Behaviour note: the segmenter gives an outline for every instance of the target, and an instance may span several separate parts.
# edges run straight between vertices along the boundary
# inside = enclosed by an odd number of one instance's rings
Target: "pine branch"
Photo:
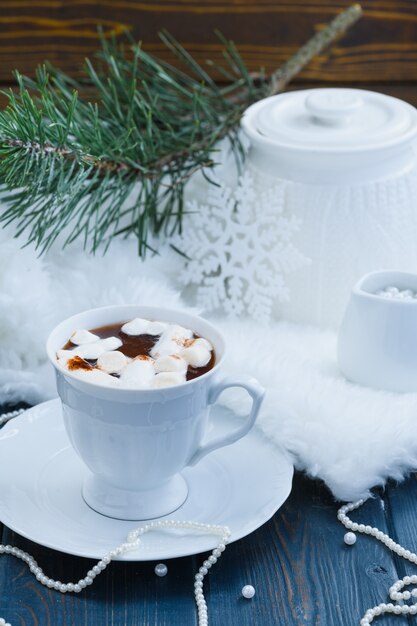
[[[25,79],[17,73],[18,93],[6,92],[10,103],[0,114],[0,178],[7,208],[0,217],[4,224],[15,223],[17,236],[23,235],[43,252],[63,233],[64,244],[69,244],[79,237],[83,238],[85,247],[92,251],[109,244],[113,236],[134,234],[138,241],[138,253],[143,256],[149,247],[150,234],[163,234],[167,237],[181,228],[184,211],[183,199],[185,183],[197,170],[204,174],[215,164],[218,141],[228,137],[237,159],[243,154],[238,135],[240,119],[247,106],[268,94],[282,89],[301,68],[359,17],[360,9],[355,5],[335,19],[328,27],[319,33],[267,81],[262,74],[254,76],[246,68],[234,44],[221,37],[225,67],[221,68],[230,84],[219,87],[185,49],[166,32],[161,33],[162,40],[184,65],[185,72],[146,53],[139,44],[131,42],[127,51],[120,43],[103,39],[98,65],[86,59],[85,81],[79,83],[52,67],[38,67],[35,80]],[[94,95],[91,99],[83,95],[86,84]]]
[[[362,15],[363,11],[359,4],[354,4],[340,14],[322,30],[317,33],[288,60],[283,66],[273,73],[271,77],[268,91],[268,95],[273,95],[282,92],[288,84],[303,68],[309,64],[312,59],[323,51],[332,43],[352,26]]]

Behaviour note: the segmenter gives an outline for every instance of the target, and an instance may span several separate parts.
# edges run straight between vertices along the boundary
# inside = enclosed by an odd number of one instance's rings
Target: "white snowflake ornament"
[[[285,215],[285,183],[266,189],[258,188],[252,175],[247,171],[239,178],[237,186],[234,190],[223,184],[210,185],[208,192],[208,204],[200,205],[195,201],[188,202],[189,218],[184,224],[184,232],[174,243],[188,258],[180,277],[185,285],[195,285],[197,289],[197,304],[206,311],[217,311],[222,310],[231,316],[239,316],[246,312],[258,320],[267,321],[270,317],[274,302],[288,300],[289,292],[285,282],[285,275],[309,262],[291,242],[293,234],[299,230],[301,223],[297,217]]]

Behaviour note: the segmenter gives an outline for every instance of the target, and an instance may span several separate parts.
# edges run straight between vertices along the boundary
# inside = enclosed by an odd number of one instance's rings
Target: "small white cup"
[[[52,332],[47,341],[47,352],[56,372],[58,392],[62,402],[64,422],[71,443],[91,473],[83,484],[83,497],[90,507],[102,514],[119,519],[130,520],[150,519],[168,514],[180,507],[187,497],[188,487],[180,472],[187,466],[194,465],[215,449],[232,444],[248,433],[255,423],[264,395],[264,389],[253,379],[219,379],[219,370],[224,359],[225,342],[218,330],[204,319],[181,312],[153,307],[126,305],[94,309],[75,315],[59,324]],[[216,356],[215,366],[205,374],[182,384],[166,388],[138,390],[106,387],[77,379],[57,362],[56,351],[63,347],[74,330],[78,328],[90,329],[128,320],[137,317],[180,324],[192,330],[212,343]],[[235,430],[223,436],[214,436],[206,445],[200,445],[207,430],[209,407],[227,387],[243,387],[252,398],[252,407],[245,421]]]
[[[391,285],[397,287],[401,290],[410,289],[417,293],[417,274],[397,271],[377,271],[365,275],[353,288],[348,306],[339,332],[338,345],[338,360],[340,369],[346,378],[353,382],[378,389],[399,392],[417,392],[417,299],[405,300],[375,295],[377,292]]]

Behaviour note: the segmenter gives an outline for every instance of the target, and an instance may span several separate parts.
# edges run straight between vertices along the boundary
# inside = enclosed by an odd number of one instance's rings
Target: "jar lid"
[[[275,144],[291,149],[324,152],[343,152],[366,151],[397,146],[414,138],[417,133],[417,110],[409,104],[399,99],[375,92],[357,89],[335,88],[319,88],[290,92],[267,98],[249,107],[243,119],[243,126],[250,127],[251,131]]]

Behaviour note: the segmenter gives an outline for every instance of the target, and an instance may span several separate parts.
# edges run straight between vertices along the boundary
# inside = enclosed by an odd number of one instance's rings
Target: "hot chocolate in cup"
[[[123,305],[94,309],[77,314],[60,323],[51,333],[47,342],[48,356],[55,369],[58,393],[61,398],[64,422],[71,444],[90,472],[81,489],[87,505],[102,514],[122,520],[139,520],[150,519],[168,514],[180,507],[187,498],[188,490],[187,483],[181,473],[185,467],[194,465],[215,449],[232,444],[248,433],[255,423],[264,395],[264,389],[253,379],[219,378],[226,348],[224,338],[217,328],[203,318],[174,310],[133,305]],[[213,367],[200,376],[169,387],[136,389],[99,384],[68,370],[59,362],[57,355],[76,329],[93,329],[131,320],[136,318],[180,325],[209,341],[214,348],[215,362]],[[230,387],[240,387],[246,390],[253,400],[249,416],[231,432],[218,437],[215,433],[202,445],[208,428],[209,410],[223,390]]]

